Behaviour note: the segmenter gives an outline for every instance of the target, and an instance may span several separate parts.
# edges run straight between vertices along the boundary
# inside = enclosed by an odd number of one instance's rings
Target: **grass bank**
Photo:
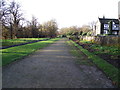
[[[96,64],[109,78],[114,82],[112,83],[120,87],[120,77],[119,79],[120,74],[120,70],[107,62],[94,54],[83,48],[81,46],[70,40],[69,42],[70,42],[75,46],[81,51],[88,56],[88,58],[92,60],[92,62]]]
[[[6,65],[16,60],[23,58],[23,57],[28,55],[37,50],[45,47],[49,45],[50,44],[51,44],[56,41],[60,39],[61,38],[54,38],[56,39],[51,39],[46,41],[42,41],[34,43],[24,45],[20,46],[13,47],[5,49],[0,50],[2,53],[2,66]]]
[[[2,46],[9,46],[23,43],[31,42],[37,40],[43,40],[48,38],[20,38],[18,39],[6,39],[0,40],[0,41],[2,44]]]
[[[83,52],[78,49],[69,41],[66,42],[70,47],[71,48],[70,53],[73,54],[76,58],[77,56],[76,64],[85,65],[90,66],[94,65],[91,61]]]

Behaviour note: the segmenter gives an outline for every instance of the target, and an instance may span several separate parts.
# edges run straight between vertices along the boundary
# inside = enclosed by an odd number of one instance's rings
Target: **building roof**
[[[106,24],[110,21],[112,21],[117,24],[119,24],[119,20],[117,19],[105,18],[98,18],[101,24],[102,23],[106,23]]]

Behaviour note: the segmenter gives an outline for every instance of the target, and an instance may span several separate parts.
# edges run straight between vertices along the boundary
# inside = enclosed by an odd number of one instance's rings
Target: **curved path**
[[[5,67],[3,67],[3,88],[113,88],[114,86],[112,85],[110,80],[98,69],[94,66],[81,66],[76,64],[75,61],[77,58],[73,56],[69,53],[70,48],[65,44],[65,39],[62,39],[58,41],[43,49],[37,51],[33,54],[21,60],[19,60]]]

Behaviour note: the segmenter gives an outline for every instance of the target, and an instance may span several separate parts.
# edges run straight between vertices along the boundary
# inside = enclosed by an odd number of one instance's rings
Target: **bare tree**
[[[7,38],[9,35],[9,30],[7,29],[9,29],[6,25],[6,23],[7,19],[6,19],[9,13],[8,14],[8,9],[7,4],[5,0],[0,0],[0,32],[1,36],[0,34],[1,38],[3,36],[5,38]]]
[[[55,20],[51,20],[47,22],[46,22],[42,25],[43,29],[42,29],[45,35],[46,36],[52,38],[56,37],[57,32],[58,28],[57,22]]]
[[[1,19],[4,15],[4,10],[5,2],[6,1],[2,0],[0,2],[0,21]]]
[[[57,29],[58,29],[57,22],[54,20],[50,20],[49,22],[48,20],[48,25],[49,29],[48,27],[49,33],[49,35],[51,38],[56,37]]]
[[[20,23],[20,20],[23,20],[22,14],[23,15],[20,11],[20,5],[14,1],[12,1],[9,6],[9,10],[8,10],[10,13],[10,22],[13,28],[11,29],[13,29],[13,33],[11,33],[15,36],[14,37],[17,35],[19,23]]]
[[[32,35],[32,37],[36,38],[34,37],[38,37],[38,27],[37,29],[38,23],[37,18],[34,16],[32,16],[32,19],[30,23],[31,27]]]
[[[90,26],[92,30],[93,30],[96,24],[96,23],[97,22],[93,21],[89,23]]]
[[[5,1],[2,1],[3,7],[1,9],[2,14],[1,12],[0,17],[0,18],[2,22],[2,25],[9,30],[11,35],[11,40],[13,37],[14,39],[17,34],[18,28],[18,27],[20,23],[21,20],[23,20],[22,14],[20,8],[20,6],[17,2],[13,1],[9,3],[5,3]]]

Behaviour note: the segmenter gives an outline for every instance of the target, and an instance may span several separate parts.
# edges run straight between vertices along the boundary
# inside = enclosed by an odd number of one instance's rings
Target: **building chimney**
[[[105,19],[105,16],[103,14],[103,19]]]

